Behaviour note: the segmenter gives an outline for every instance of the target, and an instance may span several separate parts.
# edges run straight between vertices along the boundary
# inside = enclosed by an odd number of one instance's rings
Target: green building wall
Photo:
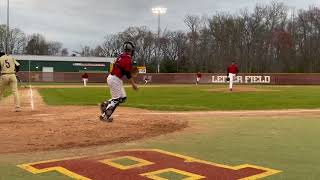
[[[30,70],[33,71],[42,71],[42,67],[52,67],[54,68],[54,72],[108,72],[109,70],[110,63],[108,62],[103,63],[99,62],[72,62],[52,61],[30,61]],[[20,67],[20,71],[29,71],[29,61],[25,61],[18,60],[21,66]],[[75,63],[79,63],[86,64],[86,63],[93,64],[102,64],[106,65],[104,67],[98,66],[74,66]]]

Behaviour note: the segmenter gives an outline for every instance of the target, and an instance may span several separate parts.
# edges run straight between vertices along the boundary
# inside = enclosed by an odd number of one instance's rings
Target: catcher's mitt
[[[226,80],[227,82],[231,80],[230,79],[228,76]]]
[[[135,76],[136,78],[139,72],[139,69],[137,67],[133,67],[131,71],[131,76],[135,78]]]

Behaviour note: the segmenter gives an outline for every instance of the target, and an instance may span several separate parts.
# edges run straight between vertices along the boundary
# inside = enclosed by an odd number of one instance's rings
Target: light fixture
[[[160,18],[161,14],[165,14],[167,12],[167,8],[161,7],[154,7],[156,8],[152,8],[152,13],[158,16],[158,37],[157,44],[158,50],[156,51],[157,65],[157,73],[160,73],[160,57],[158,57],[160,52],[160,44],[159,46],[160,38],[160,34],[161,30],[160,23]]]
[[[152,12],[155,14],[165,14],[167,12],[167,8],[159,7],[155,7],[157,8],[152,8]]]

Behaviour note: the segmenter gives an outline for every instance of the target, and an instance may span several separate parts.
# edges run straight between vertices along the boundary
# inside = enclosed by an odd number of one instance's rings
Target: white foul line
[[[30,102],[32,112],[34,109],[34,105],[33,92],[31,84],[30,86]]]

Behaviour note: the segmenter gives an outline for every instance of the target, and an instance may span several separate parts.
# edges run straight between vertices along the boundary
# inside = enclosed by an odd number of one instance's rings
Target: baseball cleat
[[[105,113],[104,112],[108,105],[108,102],[104,102],[100,104],[100,107],[101,113]]]
[[[104,115],[100,115],[100,120],[104,122],[113,122],[113,118],[111,117],[108,118],[108,117]]]
[[[108,122],[113,122],[113,118],[111,116],[109,119],[108,117]]]

